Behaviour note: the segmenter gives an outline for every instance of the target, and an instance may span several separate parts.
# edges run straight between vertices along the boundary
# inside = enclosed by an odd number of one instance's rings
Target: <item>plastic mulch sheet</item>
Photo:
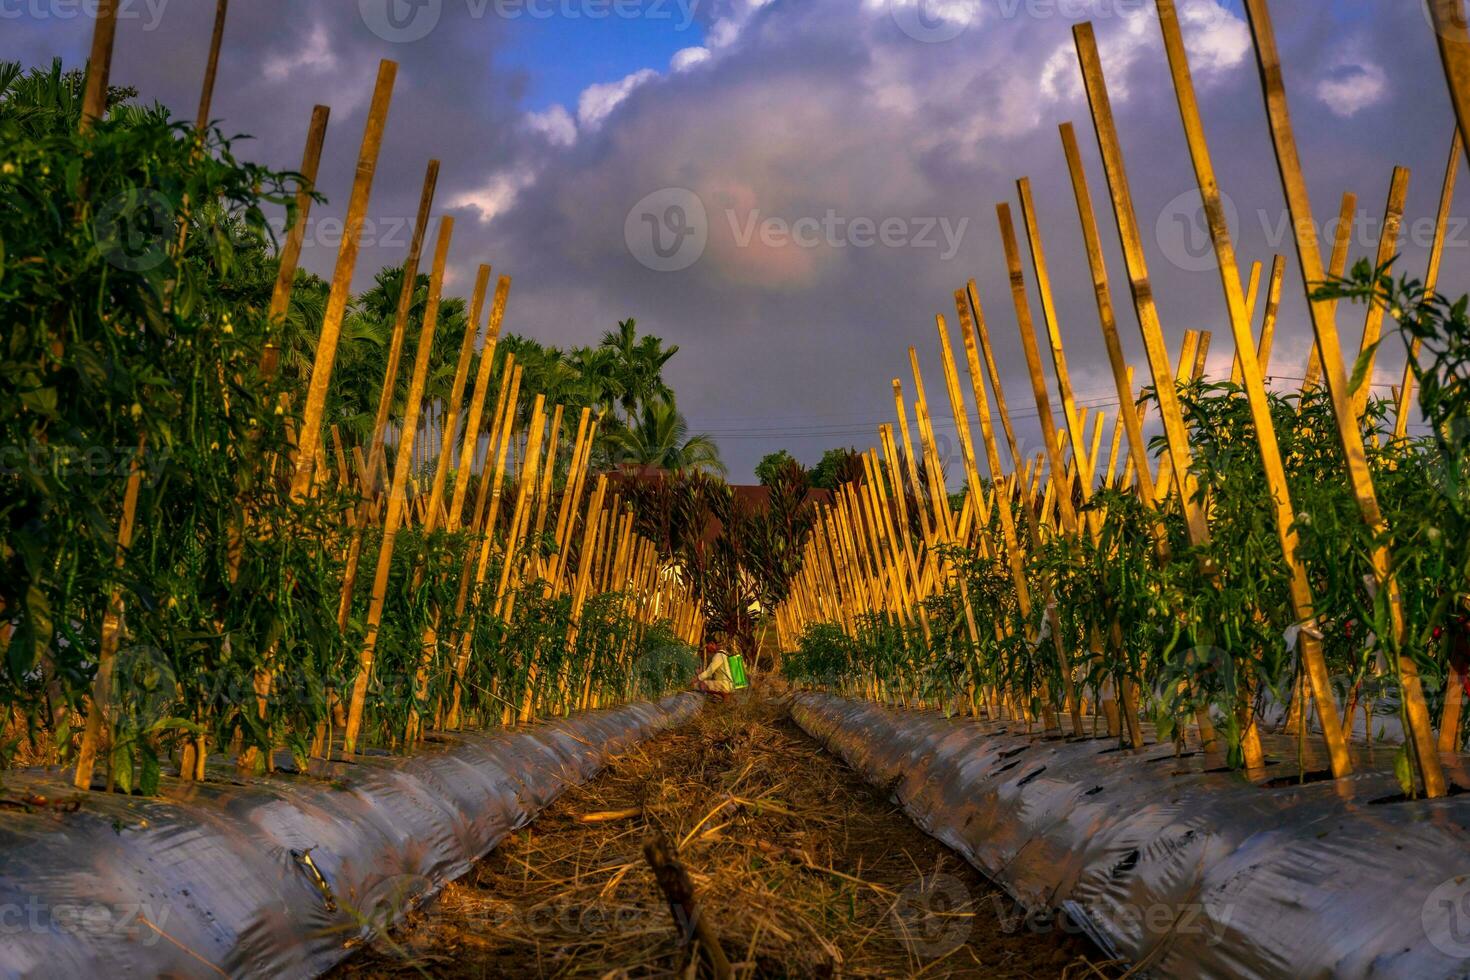
[[[568,787],[591,779],[613,754],[697,714],[704,699],[687,692],[662,701],[576,715],[522,730],[486,735],[458,734],[409,758],[374,756],[324,766],[320,772],[255,779],[166,784],[162,798],[148,799],[101,793],[77,794],[55,773],[7,773],[4,796],[82,801],[78,809],[51,806],[0,810],[0,977],[310,977],[329,969],[354,946],[460,875]]]
[[[793,703],[793,716],[804,729],[894,797],[921,828],[956,850],[1044,922],[1048,911],[1065,910],[1070,927],[1083,929],[1110,955],[1162,977],[1403,977],[1418,980],[1470,976],[1470,794],[1406,803],[1391,771],[1394,749],[1379,750],[1373,766],[1355,745],[1357,771],[1344,781],[1297,782],[1297,741],[1267,737],[1269,785],[1254,785],[1238,774],[1219,771],[1220,757],[1175,756],[1172,744],[1152,745],[1136,753],[1115,748],[1115,740],[1047,738],[1001,722],[947,719],[934,712],[905,711],[819,694],[802,694]],[[1463,757],[1446,761],[1448,777],[1468,787]]]

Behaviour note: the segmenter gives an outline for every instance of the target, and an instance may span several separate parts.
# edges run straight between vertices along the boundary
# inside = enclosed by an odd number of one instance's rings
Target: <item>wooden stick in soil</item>
[[[114,588],[110,594],[108,607],[103,619],[98,664],[73,781],[76,787],[83,790],[90,788],[97,752],[102,740],[102,731],[111,702],[113,668],[122,633],[123,600],[119,589]],[[126,550],[131,546],[142,475],[142,465],[146,442],[144,438],[140,438],[138,449],[131,462],[124,497],[116,544],[114,570],[121,570]]]
[[[1074,38],[1080,61],[1085,88],[1108,183],[1134,303],[1164,425],[1170,465],[1181,490],[1179,497],[1190,542],[1199,549],[1209,545],[1210,536],[1205,514],[1196,497],[1188,437],[1149,276],[1143,241],[1092,25],[1085,23],[1074,26]],[[1195,713],[1201,741],[1206,752],[1219,749],[1207,709],[1202,706]],[[1203,571],[1213,578],[1218,572],[1208,562],[1202,559]]]
[[[491,269],[483,263],[479,268],[473,294],[470,314],[465,327],[455,373],[448,396],[449,408],[441,423],[442,428],[439,453],[430,490],[427,496],[423,533],[426,538],[437,529],[441,513],[441,501],[447,479],[447,469],[451,460],[465,383],[478,332],[479,316],[482,311]],[[442,611],[436,605],[421,637],[421,654],[415,681],[416,702],[409,710],[409,718],[405,732],[405,745],[413,744],[422,734],[417,703],[427,700],[429,678],[434,655],[439,649],[437,629]],[[426,572],[425,563],[426,555],[422,551],[416,556],[412,576],[412,588],[416,591],[422,583]]]
[[[365,129],[331,288],[319,335],[298,437],[299,454],[291,488],[292,499],[304,500],[311,483],[326,399],[351,289],[365,219],[398,67],[394,61],[383,60],[380,65]]]
[[[397,375],[401,360],[403,344],[411,313],[428,225],[436,192],[440,161],[431,159],[427,166],[409,252],[403,266],[393,328],[390,338],[383,381],[376,409],[373,431],[368,448],[368,483],[363,488],[364,495],[374,494],[379,471],[386,463],[384,456],[384,443],[397,385]]]
[[[1427,271],[1424,280],[1425,295],[1432,295],[1437,287],[1444,249],[1448,222],[1455,192],[1462,152],[1461,132],[1458,128],[1453,137],[1441,190],[1434,235],[1431,245]],[[1413,390],[1415,383],[1414,367],[1422,345],[1416,338],[1412,343],[1401,382],[1394,397],[1396,407],[1393,437],[1396,442],[1406,437]]]
[[[511,281],[509,276],[501,276],[497,283],[476,376],[475,387],[466,421],[465,435],[460,452],[446,525],[451,532],[459,527],[461,514],[480,437],[480,426],[495,358],[495,353],[506,307]]]
[[[279,255],[277,275],[268,312],[268,339],[261,352],[260,372],[265,381],[272,379],[278,367],[279,357],[278,339],[289,311],[290,300],[303,246],[311,209],[314,203],[313,195],[330,114],[328,106],[317,105],[313,109],[300,171],[304,179],[295,196],[295,220],[287,233]]]
[[[485,579],[504,477],[504,465],[512,419],[517,405],[521,372],[513,353],[508,353],[503,365],[501,380],[475,506],[470,525],[472,542],[478,540],[478,549],[472,548],[465,554],[455,612],[455,621],[464,623],[460,636],[454,645],[457,650],[450,708],[445,725],[451,729],[459,728],[464,676],[468,666],[480,601],[479,591]]]
[[[679,934],[679,942],[682,947],[696,937],[709,960],[717,980],[731,980],[734,974],[713,926],[701,912],[691,878],[678,858],[675,846],[666,835],[659,833],[645,839],[643,847],[644,855],[668,904]]]
[[[407,484],[411,473],[413,444],[418,425],[420,408],[428,371],[448,251],[453,231],[453,218],[442,217],[440,223],[427,304],[418,343],[405,413],[401,426],[396,461],[367,617],[366,634],[358,660],[358,670],[351,697],[343,747],[344,754],[353,755],[361,728],[367,690],[373,666],[377,638],[385,603],[396,536],[403,519],[406,502]]]
[[[1382,542],[1388,535],[1365,454],[1362,432],[1355,417],[1335,321],[1335,307],[1312,296],[1325,277],[1316,233],[1309,227],[1311,207],[1292,125],[1272,21],[1265,0],[1246,0],[1247,18],[1252,32],[1275,153],[1292,223],[1303,281],[1350,483],[1364,523]],[[1427,797],[1445,796],[1447,787],[1416,662],[1404,649],[1407,638],[1398,585],[1393,573],[1387,543],[1375,545],[1371,557],[1378,588],[1385,594],[1391,621],[1391,645],[1398,653],[1403,712],[1407,718],[1408,742],[1412,746]]]
[[[1410,176],[1410,172],[1404,167],[1394,167],[1385,213],[1384,224],[1374,261],[1374,270],[1383,268],[1396,257]],[[1366,358],[1362,384],[1353,397],[1354,413],[1360,424],[1367,407],[1372,388],[1373,371],[1376,351],[1386,310],[1382,303],[1369,301],[1359,348],[1359,358]]]
[[[413,288],[421,260],[422,246],[432,206],[439,168],[438,161],[431,160],[428,165],[409,255],[406,261],[384,373],[384,378],[375,412],[375,421],[365,465],[360,471],[360,497],[343,574],[338,620],[341,629],[346,630],[354,597],[364,536],[373,514],[377,476],[382,466],[383,442],[392,405],[398,367],[412,299]]]
[[[1356,194],[1347,191],[1342,198],[1338,221],[1334,230],[1334,240],[1328,268],[1329,273],[1334,279],[1342,276],[1346,270],[1351,242],[1351,231],[1354,223],[1357,204]],[[1303,395],[1318,385],[1321,375],[1320,353],[1314,341],[1312,346],[1301,389]],[[1337,301],[1331,301],[1335,308]]]
[[[1241,290],[1237,261],[1194,89],[1174,0],[1158,0],[1160,21],[1173,76],[1175,90],[1215,251],[1243,382],[1273,506],[1277,536],[1288,571],[1289,596],[1296,622],[1310,623],[1315,619],[1314,598],[1305,567],[1299,559],[1295,512],[1272,417],[1271,406],[1254,348],[1250,319]],[[1352,771],[1345,735],[1337,722],[1334,697],[1321,641],[1310,628],[1299,631],[1300,656],[1322,711],[1324,738],[1334,776],[1341,779]]]

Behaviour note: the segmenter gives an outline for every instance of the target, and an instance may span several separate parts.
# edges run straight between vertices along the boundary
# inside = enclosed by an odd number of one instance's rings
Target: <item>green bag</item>
[[[749,682],[742,655],[735,654],[728,657],[728,666],[730,670],[733,685],[737,690],[749,687]]]

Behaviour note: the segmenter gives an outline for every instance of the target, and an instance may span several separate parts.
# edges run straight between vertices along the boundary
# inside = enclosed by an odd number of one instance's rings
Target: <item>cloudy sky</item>
[[[694,427],[717,436],[735,479],[747,479],[760,455],[784,447],[809,463],[834,444],[868,447],[892,413],[891,378],[909,378],[905,348],[917,345],[932,404],[944,401],[933,320],[968,277],[978,280],[1020,432],[1032,436],[1034,420],[996,222],[995,204],[1016,199],[1016,177],[1032,178],[1075,387],[1082,402],[1107,408],[1114,400],[1057,127],[1075,120],[1100,208],[1104,186],[1070,35],[1076,21],[1096,22],[1167,336],[1175,353],[1186,328],[1217,329],[1210,370],[1227,373],[1231,351],[1218,282],[1190,229],[1199,209],[1151,0],[235,0],[227,30],[214,113],[246,158],[294,169],[313,103],[333,108],[320,186],[330,202],[317,210],[304,262],[329,273],[378,60],[391,57],[400,67],[358,280],[403,257],[426,160],[443,161],[437,210],[457,217],[452,288],[467,291],[480,261],[514,277],[506,328],[554,344],[588,343],[625,316],[681,347],[670,377]],[[1273,0],[1289,93],[1319,223],[1336,215],[1344,191],[1360,196],[1352,257],[1372,255],[1393,165],[1412,169],[1403,263],[1422,276],[1453,120],[1422,0]],[[1220,182],[1239,216],[1237,242],[1243,262],[1292,251],[1241,0],[1179,0]],[[113,77],[192,119],[215,4],[209,0],[124,0]],[[83,0],[0,0],[0,58],[80,65],[91,33]],[[1291,263],[1273,367],[1283,386],[1301,374],[1309,344],[1301,284]],[[1110,216],[1102,218],[1129,357],[1145,370]],[[1460,294],[1470,263],[1470,228],[1452,223],[1441,289]],[[1386,345],[1378,380],[1387,382],[1403,365],[1398,343]],[[1346,346],[1355,348],[1363,313],[1353,308],[1340,317]],[[934,405],[941,437],[954,431],[946,406]]]

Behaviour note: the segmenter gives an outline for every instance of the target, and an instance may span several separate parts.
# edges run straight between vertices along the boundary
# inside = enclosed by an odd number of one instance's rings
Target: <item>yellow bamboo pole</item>
[[[1461,131],[1457,129],[1451,144],[1448,163],[1442,185],[1436,222],[1424,284],[1425,295],[1432,295],[1436,290],[1443,256],[1447,227],[1454,196],[1462,152]],[[1395,442],[1406,437],[1412,396],[1415,383],[1414,368],[1422,345],[1416,339],[1412,345],[1396,397],[1396,413],[1393,433]]]
[[[453,218],[443,217],[440,222],[426,308],[416,351],[407,404],[401,425],[395,465],[366,623],[366,634],[358,660],[358,669],[350,701],[343,747],[344,754],[354,754],[363,719],[366,694],[374,662],[377,638],[387,594],[395,540],[406,509],[408,481],[411,475],[414,438],[417,431],[423,392],[427,378],[447,257],[453,231]]]
[[[1274,333],[1278,315],[1281,295],[1284,281],[1285,265],[1283,257],[1277,254],[1273,260],[1264,318],[1257,348],[1259,362],[1263,376],[1269,376],[1269,367],[1274,339]]]
[[[1347,466],[1349,480],[1365,524],[1384,540],[1386,529],[1366,459],[1362,434],[1354,414],[1335,323],[1335,310],[1324,301],[1312,298],[1315,285],[1323,281],[1324,273],[1316,233],[1311,227],[1311,207],[1291,122],[1274,32],[1265,0],[1246,0],[1246,10],[1260,69],[1271,134],[1294,231],[1294,238],[1326,381]],[[1403,708],[1408,719],[1408,735],[1415,751],[1427,797],[1443,797],[1447,789],[1415,660],[1402,651],[1406,639],[1398,586],[1392,574],[1387,543],[1376,544],[1371,557],[1379,590],[1385,594],[1392,623],[1393,645],[1398,649]]]
[[[118,13],[118,0],[97,0],[80,123],[80,131],[86,133],[103,118],[108,107],[107,100]]]
[[[1249,281],[1246,293],[1246,306],[1249,318],[1253,320],[1259,297],[1259,288],[1261,283],[1262,263],[1256,260],[1252,265]],[[1232,361],[1231,383],[1239,385],[1241,380],[1239,359],[1237,358]]]
[[[496,348],[503,321],[511,280],[509,276],[501,276],[497,283],[475,381],[475,390],[466,419],[466,426],[446,526],[452,530],[458,526],[480,437],[480,429],[485,397],[488,392]],[[508,378],[509,367],[504,369]]]
[[[1064,351],[1056,307],[1029,178],[1022,177],[1016,184],[1021,205],[1022,220],[1026,233],[1042,308],[1042,318],[1045,325],[1069,439],[1083,489],[1082,499],[1086,504],[1095,475],[1085,449],[1085,426],[1079,414]]]
[[[1337,224],[1334,231],[1334,239],[1329,266],[1329,273],[1334,278],[1340,278],[1346,271],[1351,241],[1351,231],[1355,220],[1357,201],[1356,194],[1348,192],[1343,195]],[[1315,388],[1320,380],[1321,372],[1320,353],[1314,341],[1311,350],[1301,389],[1303,393]]]
[[[261,354],[260,373],[267,380],[273,377],[277,369],[279,357],[278,338],[289,311],[289,304],[313,202],[313,197],[330,111],[327,106],[317,105],[313,109],[300,170],[303,179],[295,198],[295,220],[287,232],[278,259],[277,274],[268,311],[268,337]]]
[[[427,167],[409,252],[404,264],[386,362],[383,384],[380,392],[368,454],[369,467],[368,482],[363,488],[364,494],[373,494],[377,485],[378,475],[387,463],[384,457],[384,443],[396,391],[402,348],[410,318],[426,234],[435,196],[440,165],[438,160],[430,160]]]
[[[481,264],[478,269],[466,328],[448,401],[448,410],[443,420],[439,453],[430,491],[430,514],[425,533],[431,532],[438,525],[438,513],[447,482],[448,472],[454,460],[453,449],[458,429],[464,391],[476,342],[491,270],[489,265]],[[445,513],[446,530],[453,531],[458,527],[457,516]],[[482,385],[472,395],[471,408],[476,399],[483,404],[486,387]],[[472,421],[478,424],[478,417]]]
[[[92,694],[72,784],[85,791],[90,788],[97,753],[102,741],[102,730],[111,702],[113,668],[122,633],[123,599],[119,589],[114,588],[110,594],[108,607],[103,619],[97,669],[94,678]],[[142,476],[142,466],[145,443],[141,438],[138,449],[131,461],[116,541],[114,569],[121,570],[127,549],[131,546]]]
[[[1402,167],[1394,167],[1385,212],[1384,224],[1374,261],[1374,269],[1382,269],[1396,257],[1411,172]],[[1366,359],[1361,387],[1353,395],[1354,413],[1360,424],[1366,410],[1372,387],[1373,369],[1385,311],[1384,304],[1369,301],[1359,348],[1359,359]]]
[[[1260,366],[1256,358],[1250,320],[1240,285],[1238,266],[1192,80],[1174,0],[1157,0],[1161,25],[1182,118],[1215,250],[1243,381],[1272,502],[1278,538],[1289,574],[1289,593],[1296,621],[1309,624],[1315,619],[1314,600],[1307,573],[1297,555],[1299,542],[1295,527],[1295,514]],[[1321,641],[1311,628],[1303,628],[1298,639],[1302,661],[1321,709],[1324,737],[1334,775],[1340,778],[1352,772],[1345,735],[1340,728]]]
[[[361,243],[361,237],[398,66],[394,61],[383,60],[380,65],[368,115],[331,288],[320,331],[298,438],[299,455],[291,489],[293,500],[304,500],[310,485],[317,446],[321,437],[321,422],[347,304],[350,298],[353,274]]]
[[[1165,430],[1168,459],[1179,486],[1180,503],[1191,544],[1202,549],[1211,540],[1203,509],[1196,497],[1188,437],[1154,298],[1140,231],[1092,25],[1085,23],[1074,26],[1074,38],[1115,214],[1135,308]],[[1218,749],[1207,710],[1202,706],[1195,714],[1202,744],[1206,752]],[[1216,570],[1205,561],[1205,572],[1213,577]]]

